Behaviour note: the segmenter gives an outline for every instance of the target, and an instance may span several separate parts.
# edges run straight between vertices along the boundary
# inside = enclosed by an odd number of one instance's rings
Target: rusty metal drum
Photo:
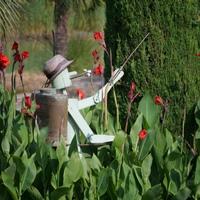
[[[46,140],[47,144],[53,142],[53,146],[57,146],[57,145],[60,140],[62,134],[65,139],[66,145],[67,143],[67,137],[68,105],[68,98],[66,94],[62,94],[57,92],[59,91],[55,88],[43,88],[39,91],[32,95],[36,101],[36,103],[41,106],[40,107],[36,112],[37,118],[37,122],[39,126],[40,129],[47,126],[49,127],[49,131],[48,136]]]

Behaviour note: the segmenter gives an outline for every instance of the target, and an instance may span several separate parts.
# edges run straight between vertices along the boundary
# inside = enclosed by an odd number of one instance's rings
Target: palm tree
[[[24,8],[24,4],[22,1],[6,0],[1,0],[0,3],[0,24],[2,32],[1,35],[1,40],[3,36],[4,38],[8,35],[14,31],[19,30],[21,29],[19,29],[21,22],[21,17],[25,12]]]
[[[70,8],[71,9],[76,12],[84,12],[94,10],[97,6],[105,4],[103,0],[49,0],[45,0],[46,3],[50,2],[54,3],[55,7],[54,8],[54,15],[55,31],[53,31],[54,45],[54,54],[60,54],[66,57],[67,51],[68,28],[69,15]],[[26,3],[29,3],[29,0],[25,1],[17,0],[0,0],[0,20],[4,36],[8,35],[14,31],[16,35],[16,30],[20,31],[20,26],[22,22],[21,20],[22,18],[22,14],[24,14],[28,15],[25,10]]]
[[[104,4],[104,0],[72,0],[74,1],[68,0],[55,0],[55,7],[54,12],[55,22],[55,26],[54,45],[54,54],[60,54],[64,56],[66,56],[67,52],[68,26],[69,12],[71,8],[75,11],[80,12],[84,12],[90,10],[94,10],[97,6],[102,5]]]

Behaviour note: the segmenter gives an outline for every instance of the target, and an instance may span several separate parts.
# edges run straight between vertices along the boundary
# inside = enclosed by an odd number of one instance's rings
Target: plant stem
[[[116,113],[117,123],[116,127],[118,131],[120,127],[118,126],[120,125],[119,118],[119,106],[117,100],[115,89],[114,84],[113,87],[113,95],[116,108]]]
[[[126,121],[125,128],[124,132],[125,130],[125,133],[127,133],[128,125],[128,123],[130,115],[131,103],[129,101],[128,105],[128,109]]]

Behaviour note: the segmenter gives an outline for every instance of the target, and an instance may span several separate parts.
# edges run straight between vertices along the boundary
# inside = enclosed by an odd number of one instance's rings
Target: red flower
[[[16,53],[12,56],[14,56],[14,61],[17,62],[21,62],[21,58],[19,52],[17,50]]]
[[[94,72],[94,74],[98,75],[98,74],[102,75],[103,73],[103,64],[101,63],[99,63],[97,68],[95,68],[93,72]]]
[[[144,129],[140,131],[139,134],[139,138],[141,139],[145,139],[146,137],[147,131]]]
[[[95,50],[92,52],[93,57],[96,58],[96,55],[97,57],[98,52],[99,51]]]
[[[31,98],[29,96],[25,96],[25,106],[28,108],[30,108],[32,104]]]
[[[16,42],[14,42],[12,48],[12,50],[16,50],[17,52],[18,48],[18,43]]]
[[[157,106],[159,103],[163,105],[163,101],[162,100],[159,96],[156,96],[154,97],[155,103]]]
[[[19,68],[18,69],[18,74],[22,74],[23,72],[24,65],[20,64]]]
[[[4,69],[5,67],[10,65],[10,62],[8,57],[6,56],[1,52],[0,53],[0,67]]]
[[[136,84],[134,83],[132,83],[130,87],[130,89],[128,93],[128,97],[130,101],[131,104],[134,100],[139,94],[140,93],[138,93],[134,95],[133,94],[134,91],[136,87]]]
[[[79,96],[79,100],[82,100],[83,99],[85,95],[83,91],[81,89],[77,89],[77,92]]]
[[[22,53],[22,57],[23,61],[24,59],[29,57],[29,53],[27,51],[23,51]]]
[[[197,54],[196,55],[196,56],[200,56],[200,53],[199,53]]]
[[[21,112],[25,114],[23,115],[26,116],[26,114],[29,114],[28,110],[24,109],[21,109]]]
[[[97,40],[103,40],[103,37],[101,32],[94,32],[94,39]]]

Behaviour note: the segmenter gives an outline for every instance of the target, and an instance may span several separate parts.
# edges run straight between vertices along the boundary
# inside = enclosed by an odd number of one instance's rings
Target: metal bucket
[[[55,88],[41,88],[39,92],[33,93],[32,96],[36,101],[36,103],[41,106],[40,107],[36,112],[37,118],[37,122],[39,126],[40,129],[47,126],[49,127],[49,131],[48,136],[46,140],[47,143],[53,142],[53,146],[57,146],[57,145],[60,140],[62,134],[65,139],[66,145],[67,143],[67,136],[68,106],[68,99],[67,95],[63,94],[59,94]]]

